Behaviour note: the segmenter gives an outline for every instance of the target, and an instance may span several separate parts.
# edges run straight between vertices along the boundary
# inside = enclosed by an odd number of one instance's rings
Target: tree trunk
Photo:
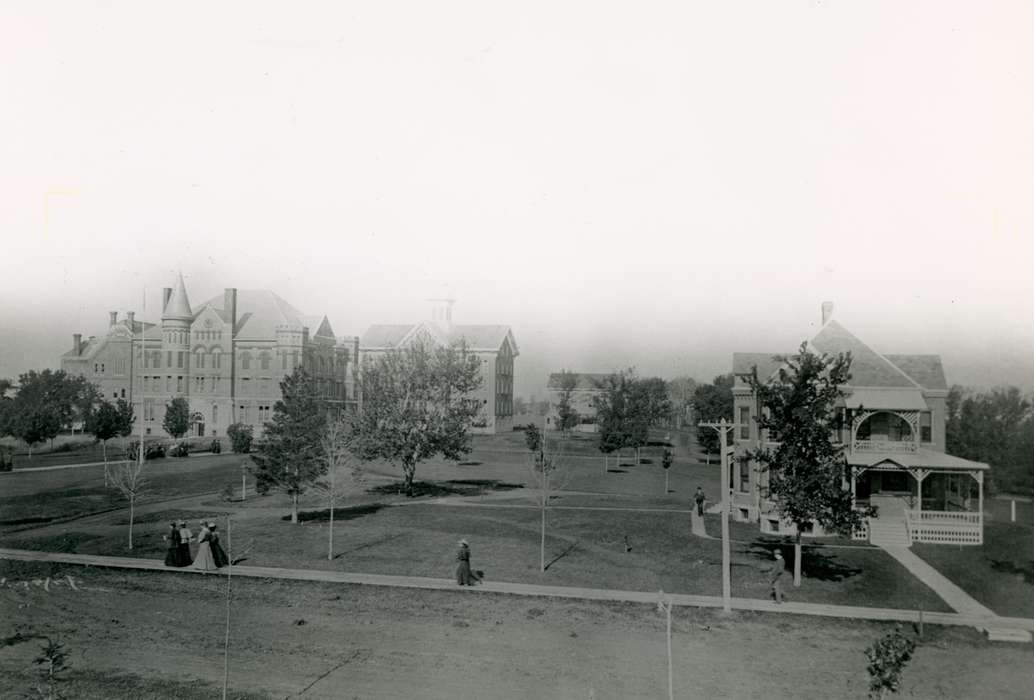
[[[103,459],[105,463],[107,462],[106,445],[106,440],[102,442],[102,447]]]
[[[245,501],[246,497],[246,471],[242,468],[242,491],[241,502]]]
[[[128,534],[128,546],[129,550],[133,550],[133,532],[134,518],[135,496],[131,494],[130,499],[129,533]]]
[[[540,573],[544,573],[545,569],[545,546],[546,524],[546,501],[544,495],[541,504],[541,521],[540,544]]]
[[[794,586],[798,588],[801,584],[801,562],[802,558],[801,539],[800,529],[798,529],[795,541],[794,558]]]
[[[291,520],[292,524],[298,524],[298,498],[299,498],[297,493],[292,493],[292,516]]]
[[[405,489],[407,497],[413,497],[413,484],[415,472],[415,464],[408,464],[404,463],[403,465]]]
[[[669,493],[670,492],[669,485],[669,481],[670,469],[666,469],[665,472],[665,494]]]
[[[333,492],[330,499],[329,537],[328,546],[328,559],[329,561],[333,560],[333,545],[334,523],[334,503]],[[333,490],[333,483],[331,486]]]

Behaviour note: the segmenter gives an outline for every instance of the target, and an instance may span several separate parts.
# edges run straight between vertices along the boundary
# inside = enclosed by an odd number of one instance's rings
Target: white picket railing
[[[981,513],[961,511],[922,511],[906,509],[905,514],[909,534],[912,542],[960,544],[983,544],[983,519]]]
[[[852,450],[855,452],[873,452],[896,453],[912,453],[918,449],[914,441],[896,441],[879,439],[871,440],[854,440],[852,444]]]

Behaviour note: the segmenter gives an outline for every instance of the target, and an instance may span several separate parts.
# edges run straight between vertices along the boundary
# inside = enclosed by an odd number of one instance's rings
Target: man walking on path
[[[782,581],[786,571],[785,562],[778,548],[774,554],[775,559],[771,571],[771,593],[777,604],[783,603]]]
[[[704,505],[706,501],[706,497],[701,487],[698,486],[695,493],[694,497],[697,507],[697,513],[700,517],[704,515]]]

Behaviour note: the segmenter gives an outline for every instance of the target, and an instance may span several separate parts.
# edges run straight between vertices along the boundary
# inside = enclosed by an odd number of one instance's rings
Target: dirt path
[[[621,698],[667,696],[664,620],[649,606],[469,595],[466,591],[407,591],[342,585],[258,580],[234,582],[230,684],[236,689],[263,692],[274,698]],[[24,587],[18,583],[43,573],[39,564],[1,563],[0,605],[11,628],[25,625],[43,633],[59,634],[71,652],[72,666],[161,678],[222,682],[223,579],[74,569],[80,589]],[[874,623],[760,617],[746,612],[727,619],[712,611],[678,610],[673,622],[676,697],[753,698],[864,698],[864,647],[888,628]],[[926,639],[906,673],[905,698],[1025,697],[1026,673],[1032,658],[1028,647],[999,647],[982,642],[973,632],[928,628]],[[36,650],[31,644],[0,650],[0,674],[24,667]]]

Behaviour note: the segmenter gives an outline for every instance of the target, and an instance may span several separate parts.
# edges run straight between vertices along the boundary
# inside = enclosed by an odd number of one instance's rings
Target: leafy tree
[[[364,459],[382,459],[402,468],[407,495],[412,495],[412,484],[417,464],[437,454],[449,460],[458,460],[471,449],[470,424],[482,411],[479,402],[468,395],[482,385],[478,357],[467,351],[466,346],[434,347],[419,342],[405,348],[390,350],[375,358],[368,358],[362,370],[362,410],[359,422],[359,452]]]
[[[701,419],[707,421],[719,421],[722,417],[731,422],[733,418],[733,401],[732,390],[734,379],[732,374],[715,376],[713,383],[698,386],[694,391],[693,400],[696,415]],[[720,453],[719,435],[713,429],[697,430],[697,442],[700,447],[708,456],[708,462],[711,453]]]
[[[557,412],[557,427],[565,437],[580,421],[578,413],[572,403],[573,392],[576,387],[577,379],[574,373],[563,369],[560,373]]]
[[[8,418],[6,428],[8,432],[27,443],[30,453],[33,445],[53,439],[60,433],[61,429],[71,424],[76,414],[96,398],[96,389],[83,378],[70,376],[62,370],[55,371],[47,369],[40,372],[34,370],[20,375],[18,391],[7,411]]]
[[[251,450],[253,439],[253,426],[238,422],[230,425],[227,429],[227,434],[231,442],[231,448],[234,453],[243,454],[248,454]]]
[[[903,634],[899,627],[892,632],[877,640],[864,651],[869,662],[867,668],[870,677],[869,690],[869,699],[882,700],[890,693],[897,693],[900,688],[901,673],[913,654],[916,646],[915,640]]]
[[[1012,490],[1034,490],[1034,418],[1030,401],[1024,398],[1016,387],[999,387],[988,392],[974,393],[954,385],[947,396],[946,447],[948,452],[960,457],[986,462],[992,466],[995,482]]]
[[[90,413],[89,418],[84,428],[102,443],[104,461],[107,462],[106,444],[108,440],[121,434],[123,427],[123,416],[115,405],[104,399],[97,408]]]
[[[640,449],[648,443],[650,428],[669,418],[671,413],[671,406],[664,381],[658,378],[641,379],[635,376],[634,371],[630,370],[612,376],[604,385],[601,392],[593,399],[597,412],[597,422],[600,439],[599,448],[605,454],[628,447],[636,450],[636,462],[638,465]]]
[[[10,379],[0,378],[0,438],[9,435],[13,435],[13,424],[14,414],[11,408],[14,403],[13,399],[7,395],[14,386]]]
[[[256,479],[256,487],[261,494],[272,487],[283,491],[292,497],[292,523],[298,523],[298,499],[325,473],[325,464],[322,457],[321,441],[326,423],[326,406],[319,398],[318,387],[312,376],[301,366],[280,383],[282,399],[276,402],[272,420],[264,425],[264,439],[253,459],[255,463],[252,469]]]
[[[666,382],[667,395],[672,408],[672,427],[677,428],[682,427],[683,423],[687,418],[687,411],[692,402],[697,386],[696,381],[688,377],[680,377]]]
[[[117,429],[118,435],[123,438],[127,437],[132,433],[135,417],[134,409],[132,404],[121,398],[117,400],[115,405],[118,416]]]
[[[803,342],[797,355],[778,358],[784,365],[773,379],[766,383],[759,380],[756,365],[747,380],[759,399],[763,414],[756,419],[760,428],[774,430],[781,440],[774,450],[763,446],[747,454],[758,461],[769,477],[769,497],[782,517],[796,525],[794,585],[799,586],[801,573],[801,533],[810,523],[817,522],[827,531],[849,535],[864,515],[854,509],[851,489],[846,481],[847,470],[842,445],[835,443],[833,433],[839,426],[838,400],[843,396],[842,386],[850,380],[851,353],[841,353],[835,356],[816,355]]]
[[[166,404],[166,409],[163,421],[163,428],[169,435],[175,439],[179,439],[188,432],[191,422],[191,414],[188,400],[183,396],[174,398]]]

